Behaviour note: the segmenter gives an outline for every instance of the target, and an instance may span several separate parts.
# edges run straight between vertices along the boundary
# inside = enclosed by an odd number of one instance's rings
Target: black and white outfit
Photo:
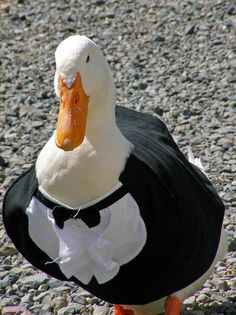
[[[46,273],[58,279],[73,281],[101,299],[117,304],[144,304],[166,296],[187,286],[196,280],[207,271],[214,259],[218,248],[224,212],[224,207],[213,186],[204,174],[188,161],[175,144],[164,123],[158,119],[145,114],[141,114],[118,106],[116,114],[118,126],[129,141],[134,144],[134,150],[127,160],[125,167],[116,186],[104,195],[97,199],[76,209],[68,208],[49,197],[38,185],[34,166],[14,182],[5,196],[3,211],[3,217],[6,230],[16,247],[29,262]]]

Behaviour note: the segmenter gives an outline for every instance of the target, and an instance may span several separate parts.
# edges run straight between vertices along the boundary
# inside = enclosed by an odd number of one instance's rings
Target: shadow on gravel
[[[232,301],[226,301],[219,305],[217,302],[213,305],[204,307],[205,308],[197,308],[193,310],[187,309],[186,307],[182,313],[182,315],[236,315],[236,294],[235,297],[230,300]]]

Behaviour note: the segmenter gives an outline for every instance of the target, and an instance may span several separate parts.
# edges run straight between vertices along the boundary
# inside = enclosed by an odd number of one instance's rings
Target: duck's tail
[[[195,158],[192,151],[190,145],[188,148],[188,158],[189,162],[196,166],[197,167],[208,177],[203,166],[200,158]]]

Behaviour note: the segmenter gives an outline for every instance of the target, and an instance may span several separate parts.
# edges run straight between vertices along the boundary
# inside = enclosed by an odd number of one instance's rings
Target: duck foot
[[[166,299],[164,309],[165,310],[164,314],[167,315],[180,315],[182,307],[182,302],[176,298],[171,296],[168,296]]]
[[[114,315],[134,315],[134,311],[126,309],[124,309],[121,305],[117,304],[115,304],[114,307]]]

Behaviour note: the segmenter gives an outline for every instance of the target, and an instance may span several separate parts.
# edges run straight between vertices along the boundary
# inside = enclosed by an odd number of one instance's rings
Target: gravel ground
[[[219,263],[214,274],[206,283],[202,289],[186,301],[184,314],[199,315],[217,314],[236,315],[236,193],[236,160],[235,139],[236,101],[235,97],[236,83],[236,3],[232,1],[218,0],[175,1],[165,0],[110,1],[96,0],[89,1],[81,0],[47,1],[25,0],[11,1],[0,1],[0,65],[1,69],[0,82],[0,180],[1,184],[0,200],[11,181],[35,161],[40,150],[54,129],[59,105],[53,90],[53,79],[55,67],[54,54],[56,46],[67,36],[77,33],[87,35],[101,47],[109,62],[115,78],[117,89],[117,103],[132,108],[159,116],[165,121],[182,150],[186,153],[189,143],[196,156],[200,156],[205,167],[226,205],[225,225],[229,238],[229,251],[224,261]],[[38,314],[42,315],[55,314],[112,314],[111,305],[99,300],[73,284],[57,281],[36,270],[21,257],[6,236],[0,218],[0,309],[2,314]]]

